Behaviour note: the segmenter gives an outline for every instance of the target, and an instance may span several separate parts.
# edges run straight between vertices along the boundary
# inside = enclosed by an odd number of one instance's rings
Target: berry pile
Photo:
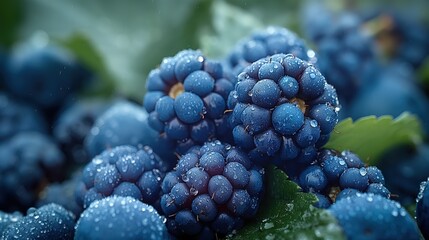
[[[162,211],[167,217],[167,227],[174,235],[183,237],[214,238],[214,236],[224,236],[241,227],[245,219],[252,218],[258,210],[264,189],[264,170],[251,162],[245,152],[228,144],[224,144],[219,141],[205,143],[202,147],[196,147],[181,157],[176,166],[174,171],[169,172],[162,182],[162,190],[161,205]]]
[[[111,95],[108,99],[91,99],[83,97],[97,77],[65,49],[50,44],[43,47],[28,44],[6,51],[0,50],[0,239],[205,239],[234,238],[244,228],[257,224],[262,214],[273,212],[266,194],[281,190],[281,199],[290,193],[315,199],[311,203],[294,208],[293,204],[285,213],[327,214],[347,239],[420,239],[420,232],[428,238],[429,206],[427,181],[421,184],[419,193],[418,184],[428,177],[428,143],[387,150],[379,166],[370,166],[354,152],[327,145],[340,119],[348,117],[357,118],[371,114],[399,116],[404,110],[415,114],[429,134],[429,101],[415,74],[428,55],[428,34],[421,31],[405,31],[404,25],[413,24],[393,15],[374,14],[364,16],[351,11],[336,13],[315,2],[304,10],[303,31],[314,46],[315,52],[295,32],[277,25],[255,31],[235,44],[229,53],[219,59],[211,59],[201,50],[186,49],[164,59],[147,74],[141,103]],[[266,236],[287,238],[295,226],[278,226],[284,221],[269,222],[264,215],[263,230],[259,226],[258,233],[274,228],[283,230]],[[395,38],[394,51],[382,60],[380,46],[385,35]],[[272,189],[286,180],[295,189]],[[286,179],[273,179],[272,171],[279,171]],[[415,207],[416,221],[406,212]]]

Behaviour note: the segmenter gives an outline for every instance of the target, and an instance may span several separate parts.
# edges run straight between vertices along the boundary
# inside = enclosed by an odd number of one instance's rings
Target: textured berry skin
[[[239,75],[235,90],[230,93],[228,101],[228,108],[232,110],[229,116],[230,127],[233,128],[233,136],[236,145],[250,152],[251,159],[262,165],[273,163],[281,168],[290,163],[297,164],[307,164],[313,161],[318,147],[324,145],[326,141],[338,120],[338,101],[335,90],[327,83],[325,79],[315,67],[304,61],[292,55],[278,54],[258,61],[250,65]]]
[[[54,137],[60,145],[67,158],[70,163],[85,163],[90,162],[91,158],[83,145],[85,137],[89,134],[92,127],[96,120],[107,108],[107,103],[100,100],[83,100],[81,101],[75,102],[69,106],[63,111],[55,122],[53,132]]]
[[[9,139],[14,135],[20,132],[30,131],[34,131],[42,133],[47,133],[47,125],[46,121],[40,113],[32,106],[23,102],[17,100],[11,97],[4,93],[0,92],[0,141],[4,141]]]
[[[149,121],[147,112],[139,105],[126,101],[119,101],[105,111],[102,115],[98,117],[89,134],[85,139],[84,145],[92,158],[107,149],[108,149],[118,146],[125,145],[129,145],[137,147],[147,145],[149,146],[166,161],[172,161],[171,165],[174,166],[177,158],[173,155],[175,144],[156,133],[147,125]]]
[[[183,50],[172,57],[164,58],[159,68],[153,70],[149,73],[146,84],[147,92],[144,98],[144,106],[149,114],[149,125],[160,133],[165,134],[167,138],[177,142],[177,152],[181,154],[185,153],[190,146],[202,144],[206,141],[214,137],[226,140],[231,139],[230,133],[224,130],[225,126],[224,113],[226,109],[226,102],[228,94],[233,88],[233,84],[222,76],[224,75],[222,65],[218,62],[210,60],[204,57],[200,51],[188,50]]]
[[[11,54],[8,62],[6,79],[5,84],[8,91],[22,99],[35,104],[43,108],[52,108],[60,106],[66,99],[80,89],[83,84],[88,81],[90,75],[86,69],[79,65],[75,58],[64,50],[54,46],[40,47],[36,47],[29,44],[16,49]]]
[[[106,150],[99,155],[93,158],[91,162],[86,165],[83,171],[81,182],[76,185],[76,199],[79,205],[86,209],[94,201],[113,195],[126,196],[130,196],[148,204],[157,205],[161,194],[161,188],[160,183],[167,169],[162,161],[153,151],[150,147],[143,147],[141,150],[131,146],[119,146],[112,149]]]
[[[5,210],[23,210],[34,205],[38,192],[47,181],[60,180],[63,174],[62,168],[65,162],[65,158],[59,148],[52,139],[47,136],[34,132],[24,132],[16,135],[11,139],[0,146],[0,154],[1,158],[0,165],[0,209]]]
[[[379,166],[385,176],[386,187],[398,196],[395,200],[399,201],[402,205],[406,206],[414,204],[419,192],[419,184],[427,179],[429,171],[429,146],[426,144],[416,146],[416,148],[405,146],[396,148],[387,152],[387,153],[382,156]]]
[[[241,40],[233,49],[227,59],[227,65],[232,69],[233,79],[237,77],[245,67],[258,60],[272,55],[281,53],[286,54],[292,54],[297,57],[306,61],[308,61],[314,64],[316,61],[315,52],[307,48],[303,39],[299,38],[296,34],[285,28],[277,26],[270,26],[266,28],[255,32],[250,36]]]
[[[116,196],[112,196],[94,202],[83,212],[76,225],[75,240],[89,240],[102,239],[111,240],[121,240],[148,239],[152,240],[161,239],[169,239],[169,235],[164,223],[165,219],[159,215],[153,207],[129,197]]]
[[[255,215],[259,207],[264,188],[264,170],[253,164],[242,150],[217,141],[208,142],[201,147],[194,147],[186,154],[181,157],[174,171],[168,173],[164,179],[162,185],[163,196],[161,198],[161,205],[162,211],[167,218],[167,226],[170,232],[179,237],[204,237],[224,236],[241,227],[244,220],[250,218]]]
[[[23,217],[21,213],[19,212],[7,213],[0,211],[0,237],[1,237],[3,232],[5,231],[8,226],[15,223],[21,219]]]
[[[394,201],[382,197],[378,195],[364,193],[342,199],[333,204],[328,210],[335,216],[343,230],[347,238],[352,240],[357,239],[385,240],[392,239],[421,239],[417,225],[414,220],[400,204]]]
[[[302,170],[296,178],[298,185],[306,192],[314,193],[319,198],[319,202],[315,205],[325,208],[338,199],[364,192],[376,194],[386,198],[390,198],[390,192],[384,185],[384,177],[382,173],[378,168],[373,166],[365,167],[364,164],[357,155],[349,151],[344,151],[340,153],[333,150],[323,149],[318,153],[317,160],[307,167]],[[289,173],[291,178],[294,178],[293,174]]]
[[[425,239],[429,238],[429,192],[428,181],[423,181],[420,185],[420,191],[417,198],[416,216],[416,220],[421,232],[425,238]]]
[[[74,236],[75,216],[70,212],[63,208],[62,206],[54,204],[49,204],[37,209],[31,208],[27,211],[27,215],[21,218],[15,223],[9,225],[4,231],[1,239],[7,240],[14,239],[32,239],[36,240],[53,239],[57,239],[72,240]]]

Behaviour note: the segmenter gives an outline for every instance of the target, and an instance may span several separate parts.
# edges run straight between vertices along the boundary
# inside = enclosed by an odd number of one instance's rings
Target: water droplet
[[[360,167],[359,172],[361,176],[365,176],[367,174],[367,170],[365,168],[361,168]]]
[[[318,124],[316,120],[311,120],[310,122],[310,126],[313,127],[317,127]]]
[[[195,196],[198,194],[198,190],[193,187],[191,187],[190,190],[189,190],[192,195]]]
[[[263,228],[266,229],[270,229],[274,227],[274,224],[271,222],[268,222],[264,223],[264,224]]]

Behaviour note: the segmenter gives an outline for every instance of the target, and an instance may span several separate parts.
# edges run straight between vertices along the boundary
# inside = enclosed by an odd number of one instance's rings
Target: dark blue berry
[[[186,154],[181,157],[175,169],[165,177],[162,186],[163,195],[160,202],[161,208],[167,219],[167,227],[171,233],[179,237],[198,237],[203,236],[211,238],[215,236],[225,236],[235,229],[241,228],[243,220],[253,217],[257,212],[264,188],[263,170],[252,163],[246,153],[239,149],[219,141],[206,142],[202,147],[194,147]],[[219,226],[223,223],[228,223],[227,228]]]
[[[1,238],[7,240],[12,239],[33,239],[37,240],[50,239],[73,239],[74,235],[75,216],[61,206],[56,204],[48,204],[37,209],[33,208],[28,209],[27,216],[21,218],[14,223],[9,225],[4,231]]]
[[[161,181],[168,167],[148,146],[140,149],[130,146],[120,146],[105,151],[93,158],[91,162],[87,164],[83,171],[82,180],[84,187],[77,187],[76,192],[77,202],[81,204],[86,210],[93,201],[113,195],[136,197],[140,201],[151,204],[158,204],[161,196]]]
[[[169,235],[164,224],[164,218],[157,213],[153,207],[132,198],[128,197],[113,196],[94,202],[83,212],[76,225],[75,240],[86,239],[113,239],[117,240],[134,239],[168,239]]]
[[[364,194],[358,194],[345,198],[340,199],[329,208],[330,213],[337,219],[345,234],[348,239],[353,239],[365,237],[365,239],[421,239],[417,225],[414,220],[400,204],[394,201],[390,200],[378,195],[370,194]]]
[[[225,110],[227,110],[227,99],[234,87],[233,83],[229,80],[225,78],[226,74],[221,63],[204,57],[200,51],[188,50],[183,50],[175,55],[174,57],[164,58],[159,68],[150,73],[146,82],[146,86],[148,91],[145,96],[143,105],[149,113],[149,126],[161,134],[176,144],[174,151],[180,154],[185,154],[188,149],[195,145],[200,145],[209,140],[215,138],[230,142],[232,142],[231,132],[225,130],[226,122]]]

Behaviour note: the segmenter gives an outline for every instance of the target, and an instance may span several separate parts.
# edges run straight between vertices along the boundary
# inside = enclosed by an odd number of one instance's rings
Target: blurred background
[[[144,84],[147,73],[158,65],[164,57],[173,55],[180,50],[187,48],[200,48],[209,57],[221,58],[226,56],[238,40],[267,25],[279,25],[291,29],[307,40],[308,44],[313,44],[305,33],[302,23],[310,16],[303,16],[303,9],[312,1],[283,1],[269,0],[262,3],[256,0],[230,1],[202,0],[203,1],[186,0],[175,3],[167,0],[151,1],[127,0],[128,1],[77,0],[73,1],[65,0],[52,1],[48,0],[23,0],[19,1],[1,1],[0,6],[0,46],[7,49],[26,41],[35,41],[39,44],[45,44],[49,41],[63,46],[71,50],[81,60],[93,70],[97,72],[101,82],[94,89],[95,94],[109,95],[114,92],[140,99],[144,93]],[[326,0],[317,1],[333,11],[353,10],[361,16],[366,17],[378,10],[395,11],[427,25],[429,16],[425,12],[429,6],[429,2],[424,0],[404,1],[400,0],[392,1],[352,1]]]

